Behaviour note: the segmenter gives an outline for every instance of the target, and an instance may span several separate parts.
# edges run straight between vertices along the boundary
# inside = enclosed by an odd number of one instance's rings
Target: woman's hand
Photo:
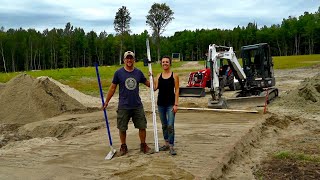
[[[176,103],[173,107],[172,111],[173,111],[175,115],[178,110],[178,105]]]

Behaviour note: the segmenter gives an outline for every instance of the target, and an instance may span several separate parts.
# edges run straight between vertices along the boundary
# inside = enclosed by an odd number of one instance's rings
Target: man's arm
[[[103,107],[105,109],[107,107],[110,100],[114,94],[116,90],[117,84],[112,83],[111,86],[110,86],[107,94],[105,103]]]
[[[150,81],[147,79],[144,84],[148,87],[150,87]]]

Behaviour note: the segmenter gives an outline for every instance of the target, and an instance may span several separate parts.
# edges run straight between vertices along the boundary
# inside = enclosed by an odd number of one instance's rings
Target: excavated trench
[[[230,158],[227,164],[223,167],[224,172],[222,176],[213,178],[220,179],[320,179],[320,148],[319,144],[320,136],[320,93],[319,89],[320,85],[320,73],[315,76],[306,79],[295,89],[288,91],[271,104],[269,108],[269,116],[259,125],[251,129],[249,133],[244,136],[238,144],[234,151],[230,154]]]

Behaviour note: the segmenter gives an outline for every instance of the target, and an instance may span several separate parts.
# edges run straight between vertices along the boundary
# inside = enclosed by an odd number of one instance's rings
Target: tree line
[[[258,28],[257,22],[249,22],[247,26],[239,26],[232,29],[198,29],[194,31],[187,30],[175,32],[173,36],[162,36],[166,26],[174,19],[172,10],[165,4],[155,4],[151,8],[147,17],[146,24],[150,26],[153,32],[150,35],[147,30],[139,34],[130,34],[130,13],[126,7],[122,6],[116,14],[114,24],[116,34],[104,32],[98,34],[94,31],[86,32],[80,27],[73,27],[70,22],[66,23],[65,29],[46,29],[42,32],[30,28],[26,30],[21,28],[5,30],[2,26],[0,30],[0,72],[9,72],[63,68],[82,67],[92,66],[94,61],[97,59],[101,65],[112,65],[121,63],[123,50],[131,50],[135,52],[137,60],[143,60],[146,56],[146,38],[151,39],[151,56],[154,61],[158,60],[162,55],[170,55],[173,53],[180,53],[182,60],[197,60],[204,59],[209,44],[215,44],[229,46],[233,47],[235,51],[240,50],[241,46],[265,42],[269,44],[271,48],[271,54],[274,56],[282,56],[312,54],[316,54],[320,53],[320,6],[317,12],[312,13],[306,12],[298,17],[292,17],[284,18],[280,24],[274,24],[269,27],[265,26]]]

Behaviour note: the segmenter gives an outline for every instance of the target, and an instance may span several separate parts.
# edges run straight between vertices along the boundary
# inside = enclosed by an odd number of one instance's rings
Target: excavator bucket
[[[206,93],[205,94],[205,89],[201,87],[180,87],[179,90],[179,97],[204,97]]]
[[[215,100],[209,99],[208,104],[208,108],[217,109],[227,109],[228,107],[228,106],[225,99],[223,98],[218,99],[220,100]]]

